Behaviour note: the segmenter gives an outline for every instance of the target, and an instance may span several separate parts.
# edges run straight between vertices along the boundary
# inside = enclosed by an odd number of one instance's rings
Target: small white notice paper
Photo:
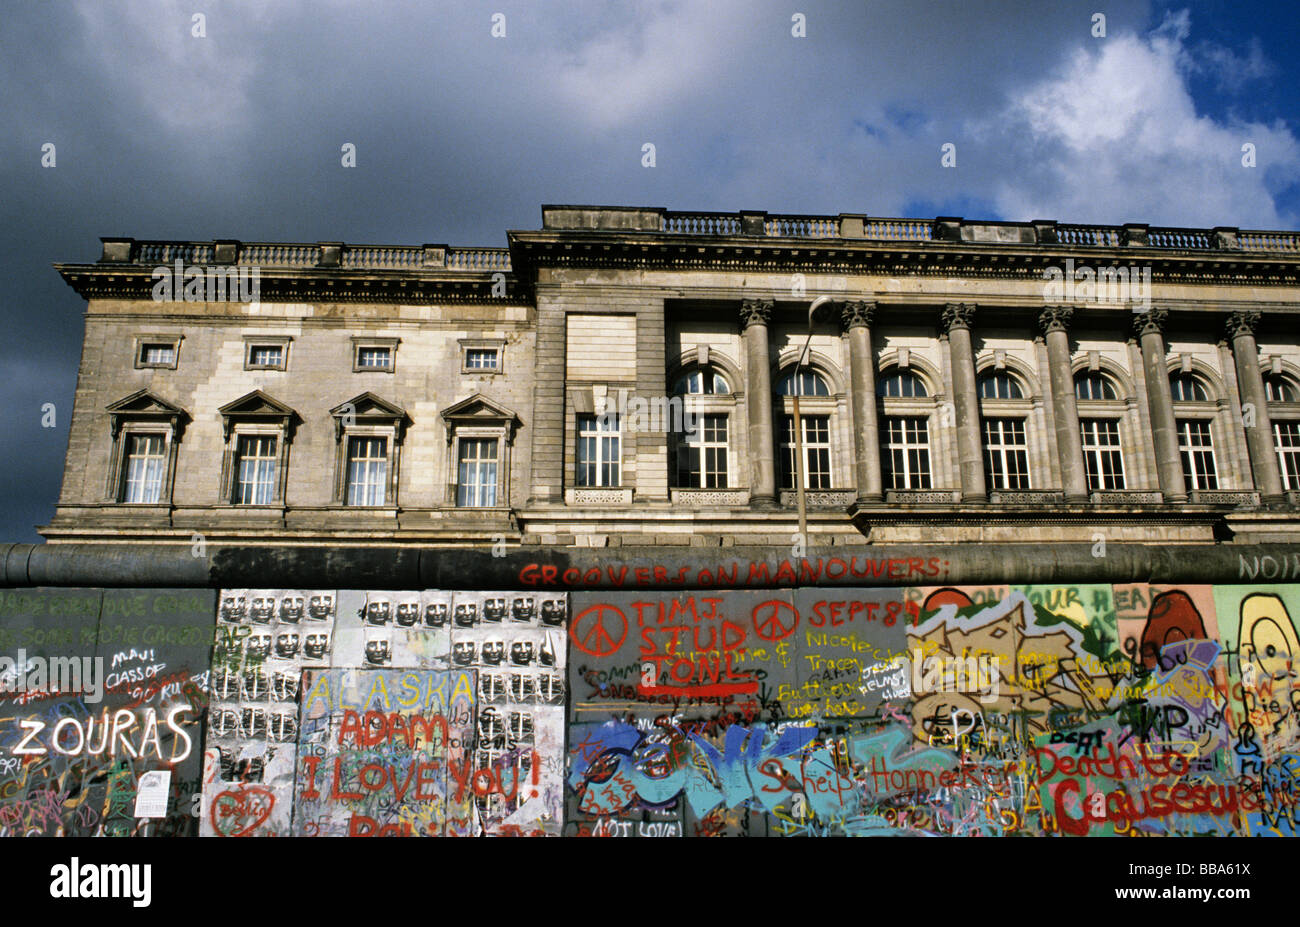
[[[135,818],[166,818],[171,774],[171,770],[153,770],[145,773],[140,777],[134,814]]]

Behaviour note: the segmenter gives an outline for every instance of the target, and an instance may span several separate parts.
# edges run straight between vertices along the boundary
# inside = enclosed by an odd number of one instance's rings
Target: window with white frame
[[[806,368],[800,370],[797,377],[793,369],[782,376],[777,383],[775,393],[780,396],[791,396],[830,397],[830,391],[827,380],[815,371]]]
[[[1074,376],[1076,399],[1087,401],[1115,401],[1119,399],[1118,393],[1109,378],[1097,371],[1081,371]]]
[[[345,504],[349,506],[382,506],[386,504],[386,495],[388,464],[388,443],[386,437],[374,436],[353,436],[348,438],[345,485]]]
[[[882,398],[926,398],[929,394],[924,383],[919,377],[907,370],[895,370],[879,378],[877,386],[877,395]]]
[[[259,337],[246,337],[245,368],[253,370],[286,370],[287,366],[289,340],[288,336],[274,337],[257,336]]]
[[[911,490],[930,489],[932,484],[928,427],[928,418],[921,416],[889,416],[884,419],[884,481],[887,487],[896,490]]]
[[[804,489],[828,489],[832,487],[830,416],[825,415],[801,415],[803,454]],[[781,436],[781,484],[783,489],[796,489],[795,477],[796,447],[793,415],[786,415],[782,417]]]
[[[615,487],[621,485],[620,416],[614,412],[600,415],[581,414],[577,418],[577,469],[575,483],[578,487]]]
[[[1080,426],[1085,467],[1089,491],[1125,490],[1125,479],[1122,450],[1120,440],[1119,422],[1114,419],[1080,418]]]
[[[677,486],[685,488],[728,488],[728,416],[724,414],[704,414],[695,416],[695,431],[679,433],[677,449]]]
[[[463,507],[492,507],[497,505],[498,468],[499,464],[499,441],[495,438],[470,438],[462,437],[459,442],[457,473],[456,505]]]
[[[150,368],[173,369],[177,367],[179,347],[181,339],[179,335],[156,334],[138,335],[135,340],[135,348],[134,367],[139,368]]]
[[[1218,488],[1210,421],[1203,419],[1178,419],[1176,424],[1185,485],[1188,490],[1213,490]]]
[[[127,435],[121,501],[134,504],[156,504],[162,501],[163,482],[166,469],[165,434],[137,433]]]
[[[980,375],[978,383],[978,392],[981,399],[995,399],[1020,400],[1024,398],[1023,392],[1019,384],[1013,376],[1004,371],[991,371]]]
[[[1274,443],[1279,463],[1284,489],[1291,491],[1300,491],[1300,420],[1274,420],[1272,424]]]
[[[983,422],[985,466],[989,488],[999,490],[1026,490],[1030,488],[1028,457],[1024,418],[985,418]]]
[[[495,348],[470,348],[466,350],[465,361],[466,368],[472,370],[496,370],[498,366],[499,351]]]
[[[676,378],[673,391],[674,395],[724,395],[730,393],[730,388],[726,378],[711,367],[706,366],[689,369]]]
[[[353,336],[352,343],[354,372],[373,372],[390,373],[395,370],[395,353],[400,339]]]
[[[272,435],[244,434],[239,436],[237,441],[234,504],[249,505],[267,505],[273,502],[277,491],[278,439]]]
[[[1291,403],[1300,404],[1300,389],[1294,381],[1281,374],[1270,373],[1263,376],[1266,401],[1270,403]]]

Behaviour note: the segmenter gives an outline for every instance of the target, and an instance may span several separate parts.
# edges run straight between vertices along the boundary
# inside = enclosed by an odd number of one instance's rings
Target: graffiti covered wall
[[[613,836],[933,834],[956,835],[1294,835],[1300,820],[1296,658],[1300,586],[1158,586],[1106,585],[864,588],[786,592],[607,593],[575,594],[571,628],[567,834]]]

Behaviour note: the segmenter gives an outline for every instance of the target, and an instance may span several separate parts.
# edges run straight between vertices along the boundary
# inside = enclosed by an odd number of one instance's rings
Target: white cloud
[[[1293,225],[1296,217],[1278,215],[1273,194],[1300,170],[1300,145],[1287,127],[1198,114],[1186,80],[1190,71],[1218,66],[1223,59],[1212,58],[1214,46],[1202,43],[1193,49],[1186,45],[1190,25],[1185,13],[1171,17],[1145,38],[1130,33],[1114,35],[1075,53],[1060,71],[1024,89],[997,116],[976,123],[975,130],[986,145],[1012,146],[1004,162],[1011,167],[992,187],[999,212],[1010,218],[1053,217],[1066,221],[1113,223],[1142,220],[1153,224],[1198,226],[1227,225],[1270,228]],[[1257,167],[1242,165],[1242,145],[1255,145]]]

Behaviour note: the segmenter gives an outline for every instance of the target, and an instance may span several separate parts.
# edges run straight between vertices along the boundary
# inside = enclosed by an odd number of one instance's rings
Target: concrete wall
[[[1300,718],[1297,714],[1300,584],[1051,583],[677,590],[367,591],[343,589],[110,590],[36,588],[0,592],[0,657],[103,656],[107,684],[102,704],[81,693],[34,699],[13,692],[11,672],[0,705],[0,825],[8,834],[438,835],[773,836],[908,833],[953,835],[1140,834],[1294,835],[1300,824]],[[143,773],[172,771],[165,818],[143,818],[134,806]]]

